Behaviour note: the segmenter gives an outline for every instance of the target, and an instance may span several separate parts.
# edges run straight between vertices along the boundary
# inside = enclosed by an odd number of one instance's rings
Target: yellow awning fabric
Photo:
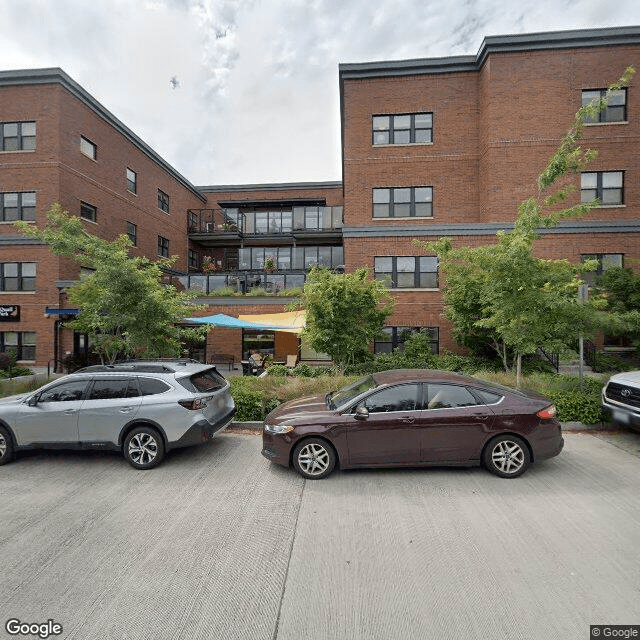
[[[275,329],[298,334],[304,328],[306,320],[306,314],[304,310],[270,314],[246,315],[239,315],[239,320],[261,324],[270,325],[276,327],[282,327],[282,329]]]

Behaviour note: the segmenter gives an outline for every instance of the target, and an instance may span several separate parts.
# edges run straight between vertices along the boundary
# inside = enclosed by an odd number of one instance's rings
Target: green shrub
[[[595,424],[601,421],[601,400],[599,394],[587,393],[582,393],[575,391],[549,391],[545,395],[550,398],[556,406],[557,412],[557,419],[562,422],[575,421],[588,425]]]

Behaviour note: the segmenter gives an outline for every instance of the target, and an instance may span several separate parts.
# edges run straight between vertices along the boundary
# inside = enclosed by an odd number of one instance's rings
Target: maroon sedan
[[[304,478],[317,479],[327,477],[338,464],[343,468],[407,466],[470,466],[482,464],[491,472],[504,478],[513,478],[523,474],[531,462],[559,455],[564,443],[555,407],[548,399],[532,392],[516,390],[455,373],[422,369],[386,371],[370,375],[338,391],[284,403],[269,414],[264,422],[262,454],[271,461],[286,466],[293,465]]]

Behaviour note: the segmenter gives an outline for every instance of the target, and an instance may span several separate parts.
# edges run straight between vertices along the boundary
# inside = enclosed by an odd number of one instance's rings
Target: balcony
[[[178,282],[187,290],[197,291],[205,295],[215,296],[234,295],[264,295],[268,296],[281,295],[286,295],[287,291],[303,287],[306,280],[306,271],[293,271],[269,273],[261,271],[232,271],[204,274],[190,274],[177,277]]]
[[[207,246],[217,246],[238,243],[242,238],[244,233],[245,221],[244,215],[236,210],[232,212],[222,209],[189,209],[187,213],[188,217],[188,234],[197,236],[193,239],[207,244]]]

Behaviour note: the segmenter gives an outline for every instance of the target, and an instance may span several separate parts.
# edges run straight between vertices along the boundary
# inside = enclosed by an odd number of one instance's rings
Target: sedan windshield
[[[327,397],[327,402],[330,409],[338,409],[347,404],[359,395],[367,391],[376,387],[377,385],[372,376],[367,376],[367,377],[359,380]]]

